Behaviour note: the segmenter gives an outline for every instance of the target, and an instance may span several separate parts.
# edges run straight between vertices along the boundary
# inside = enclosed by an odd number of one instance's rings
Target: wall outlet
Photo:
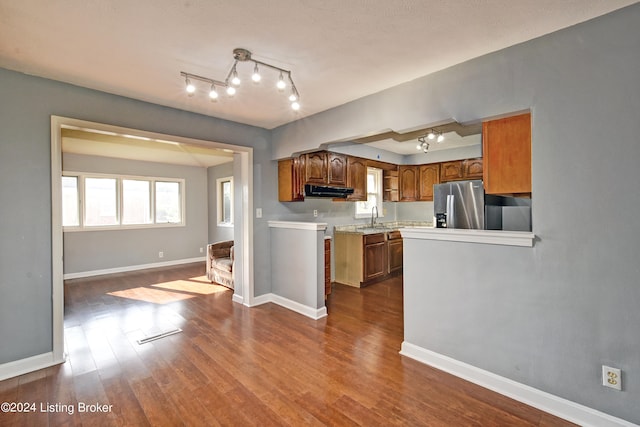
[[[158,254],[159,258],[163,258],[164,256],[164,252],[160,251]]]
[[[203,253],[203,247],[200,247],[199,250],[200,253]]]
[[[313,216],[316,217],[318,216],[318,211],[319,210],[315,209],[313,211]]]
[[[602,368],[602,381],[604,386],[612,388],[621,391],[622,389],[622,383],[621,370],[619,369],[610,367],[603,365]]]

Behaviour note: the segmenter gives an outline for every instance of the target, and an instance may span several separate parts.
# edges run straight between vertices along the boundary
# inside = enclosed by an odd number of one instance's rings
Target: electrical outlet
[[[158,254],[159,258],[163,258],[164,256],[164,252],[160,251]]]
[[[199,250],[200,253],[203,253],[203,247],[200,247]]]
[[[619,369],[610,367],[603,365],[602,368],[602,377],[603,385],[620,391],[622,390],[622,383],[621,370]]]
[[[315,209],[313,211],[313,216],[316,217],[318,216],[318,211],[319,210]]]

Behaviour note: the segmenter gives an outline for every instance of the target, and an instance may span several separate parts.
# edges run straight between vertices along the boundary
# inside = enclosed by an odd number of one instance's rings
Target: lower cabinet
[[[403,243],[402,238],[400,232],[396,230],[388,233],[388,238],[387,242],[388,250],[388,274],[396,274],[402,272],[403,266]]]
[[[387,278],[402,271],[402,239],[399,231],[393,231],[370,234],[365,234],[349,232],[338,232],[334,233],[335,267],[335,281],[342,284],[358,287],[363,287]]]
[[[325,273],[324,279],[325,289],[324,294],[326,299],[331,292],[331,241],[327,237],[324,241],[324,259],[325,269],[324,273]]]
[[[386,276],[388,270],[386,261],[387,257],[387,252],[386,233],[363,235],[363,249],[364,253],[363,268],[364,273],[363,282],[370,282],[380,278]]]

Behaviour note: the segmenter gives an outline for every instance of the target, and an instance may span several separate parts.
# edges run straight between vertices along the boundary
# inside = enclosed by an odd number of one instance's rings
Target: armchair
[[[207,276],[210,281],[227,287],[233,289],[234,287],[233,271],[234,261],[234,241],[223,241],[210,244],[207,247],[206,270]]]

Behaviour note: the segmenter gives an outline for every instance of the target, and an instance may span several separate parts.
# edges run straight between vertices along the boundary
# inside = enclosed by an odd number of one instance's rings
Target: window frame
[[[234,227],[234,187],[233,176],[226,177],[216,178],[216,197],[217,227]],[[230,182],[230,222],[223,222],[224,214],[223,210],[224,203],[223,199],[222,184],[226,182]]]
[[[76,177],[78,186],[78,204],[79,225],[67,226],[63,225],[63,232],[73,232],[94,231],[140,229],[182,227],[186,226],[186,197],[185,192],[186,180],[182,178],[129,175],[86,172],[62,171],[62,177]],[[116,208],[117,224],[111,225],[86,225],[85,182],[86,178],[108,178],[116,180]],[[147,224],[122,224],[123,212],[123,180],[148,181],[151,193],[149,199],[150,207],[151,222]],[[174,223],[156,222],[156,188],[155,183],[159,181],[164,182],[174,182],[179,184],[179,205],[181,221]]]
[[[371,218],[371,212],[372,208],[367,211],[360,209],[364,203],[368,203],[369,194],[376,194],[376,205],[378,213],[378,218],[384,217],[383,206],[383,169],[372,167],[367,167],[367,177],[366,181],[368,184],[369,176],[372,172],[375,176],[377,191],[375,192],[370,192],[367,184],[367,201],[363,202],[359,201],[355,203],[354,212],[354,216],[356,219]]]

